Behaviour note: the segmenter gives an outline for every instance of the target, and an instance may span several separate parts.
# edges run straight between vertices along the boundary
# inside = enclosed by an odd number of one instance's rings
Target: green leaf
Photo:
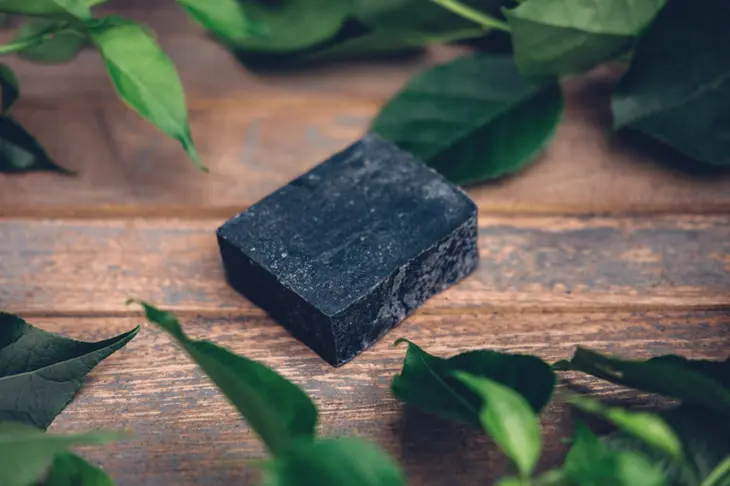
[[[596,0],[587,3],[582,0],[526,0],[513,9],[504,11],[511,27],[516,62],[521,72],[527,76],[545,76],[581,72],[589,69],[597,64],[623,54],[630,46],[634,37],[649,23],[665,4],[666,0]]]
[[[725,0],[672,0],[639,39],[628,71],[616,86],[612,99],[615,129],[628,128],[648,135],[699,161],[715,164],[730,164],[730,58],[726,49],[730,42],[730,3]]]
[[[83,33],[75,30],[63,29],[64,22],[51,19],[40,18],[32,20],[21,27],[16,34],[15,40],[20,41],[55,31],[60,31],[51,38],[35,46],[19,52],[20,57],[30,61],[42,63],[61,63],[68,62],[76,58],[81,49],[89,43]]]
[[[610,357],[579,347],[570,361],[562,361],[555,364],[554,369],[580,371],[614,383],[679,399],[685,402],[697,404],[724,413],[730,413],[730,359],[722,361],[691,360],[674,355],[656,357],[645,361],[639,360],[627,360]]]
[[[68,404],[83,384],[84,377],[100,362],[130,341],[138,333],[139,328],[112,338],[94,343],[78,341],[52,334],[32,326],[20,318],[10,314],[0,313],[0,421],[16,421],[44,428],[48,427],[52,421]]]
[[[0,86],[2,90],[1,105],[3,117],[9,112],[12,106],[17,100],[19,96],[19,89],[16,75],[10,67],[4,64],[0,64]]]
[[[649,458],[666,479],[668,486],[700,486],[706,479],[730,453],[730,423],[727,418],[706,409],[694,406],[683,405],[659,414],[678,436],[685,454],[684,461],[677,461],[625,431],[620,430],[601,439],[610,449],[620,451],[637,451]],[[718,485],[730,486],[730,478]]]
[[[87,19],[91,17],[91,12],[85,0],[0,0],[0,12],[10,14],[37,16],[67,17],[69,16],[81,19]]]
[[[264,442],[273,455],[281,455],[287,450],[293,440],[297,438],[312,439],[316,433],[317,409],[303,390],[266,366],[233,353],[208,341],[191,340],[184,334],[176,317],[171,313],[159,310],[143,302],[138,302],[144,308],[147,319],[156,324],[177,340],[182,347],[220,389]]]
[[[0,172],[56,171],[69,175],[74,173],[54,163],[37,140],[18,122],[10,116],[0,116]]]
[[[27,486],[41,478],[53,461],[56,455],[63,452],[76,445],[93,444],[102,444],[123,437],[120,433],[104,432],[91,432],[83,434],[66,435],[48,434],[41,430],[30,426],[12,422],[0,422],[0,483],[4,486]],[[74,486],[86,486],[84,485],[74,484]]]
[[[240,0],[177,0],[191,18],[217,37],[234,42],[240,41],[258,33],[258,30],[249,17],[245,8]]]
[[[291,448],[282,456],[275,460],[272,470],[273,479],[268,486],[399,486],[405,484],[403,474],[391,458],[376,445],[356,439],[326,439],[315,441],[294,441]]]
[[[62,452],[55,456],[48,474],[41,484],[41,486],[114,486],[114,482],[104,471],[88,462],[82,458],[72,453]]]
[[[577,422],[574,443],[565,459],[564,470],[565,475],[571,483],[583,486],[662,486],[666,483],[661,473],[646,456],[637,451],[620,451],[612,450],[603,443],[582,423]]]
[[[510,388],[488,378],[480,377],[461,372],[455,372],[455,377],[470,388],[481,397],[483,403],[479,416],[482,426],[515,464],[522,477],[529,478],[540,456],[542,444],[540,426],[531,406],[521,394]]]
[[[574,395],[569,398],[569,402],[584,412],[599,416],[621,429],[677,460],[682,460],[682,447],[679,439],[670,427],[659,415],[645,412],[633,412],[620,408],[606,406],[599,402],[586,397]]]
[[[259,35],[238,39],[227,39],[233,46],[244,51],[261,52],[288,52],[302,50],[327,40],[335,35],[343,25],[351,10],[351,0],[284,0],[273,2],[262,0],[253,0],[244,4],[245,11],[252,24],[256,25],[260,32]]]
[[[205,170],[191,136],[190,131],[183,88],[174,65],[143,26],[127,20],[116,17],[108,17],[99,21],[89,22],[88,27],[89,34],[103,56],[113,83],[120,97],[133,109],[156,126],[164,133],[180,142],[196,166]]]
[[[481,427],[480,412],[483,406],[483,398],[453,376],[454,372],[465,372],[474,376],[488,378],[513,389],[522,395],[530,405],[535,413],[539,413],[549,401],[555,385],[556,378],[549,365],[537,357],[524,355],[500,353],[488,350],[471,351],[446,359],[430,355],[415,344],[402,339],[395,343],[408,342],[408,348],[401,373],[392,379],[392,392],[399,400],[424,410],[449,419]],[[530,380],[525,380],[524,376],[530,376]]]
[[[390,100],[373,123],[372,130],[412,153],[455,183],[465,184],[498,177],[517,171],[527,165],[552,137],[562,115],[563,103],[560,86],[554,81],[543,84],[531,84],[521,76],[509,56],[473,55],[434,68],[410,80],[403,90]]]

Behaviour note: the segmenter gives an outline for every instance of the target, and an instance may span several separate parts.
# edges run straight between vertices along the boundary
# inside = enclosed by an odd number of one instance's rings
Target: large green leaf
[[[104,471],[88,462],[82,458],[72,453],[64,452],[56,454],[48,474],[45,478],[40,486],[114,486],[114,482]]]
[[[184,8],[188,15],[210,32],[221,39],[233,42],[241,41],[257,33],[257,29],[248,15],[246,8],[241,0],[176,0]]]
[[[373,123],[372,130],[415,155],[454,182],[462,184],[498,177],[518,170],[528,164],[552,137],[562,114],[563,104],[560,87],[555,81],[539,84],[528,83],[519,73],[510,56],[482,55],[464,57],[432,69],[415,77],[386,105]]]
[[[730,2],[723,0],[672,0],[638,41],[629,69],[619,83],[613,95],[612,106],[615,127],[633,129],[655,138],[700,161],[715,164],[730,164],[730,58],[727,47],[730,43]]]
[[[521,394],[510,388],[488,378],[472,375],[462,372],[456,372],[454,376],[482,398],[482,407],[478,414],[483,428],[512,460],[523,478],[529,478],[540,456],[542,445],[539,421],[530,405]]]
[[[300,438],[311,439],[316,435],[317,409],[302,389],[266,366],[233,353],[208,341],[191,340],[184,334],[176,317],[171,313],[159,310],[141,301],[148,320],[156,324],[177,340],[182,347],[220,389],[264,442],[273,455],[281,455],[286,451],[294,439]]]
[[[82,385],[84,378],[97,364],[130,341],[138,333],[139,328],[109,339],[95,343],[78,341],[53,334],[34,327],[18,317],[10,314],[0,313],[0,421],[12,420],[45,428],[69,403]]]
[[[627,360],[605,356],[583,348],[578,348],[570,361],[560,361],[554,365],[555,369],[580,371],[618,384],[679,399],[685,402],[697,404],[724,413],[730,413],[730,359],[723,361],[691,360],[673,355],[656,357],[648,360]]]
[[[8,115],[0,117],[0,172],[56,171],[66,174],[74,173],[55,164],[37,140],[15,119]]]
[[[51,16],[67,18],[69,16],[81,19],[86,19],[91,17],[91,12],[86,0],[0,0],[0,12],[11,14],[35,16]]]
[[[665,486],[665,481],[660,471],[645,455],[638,451],[613,450],[600,441],[583,423],[578,422],[576,426],[574,442],[566,458],[564,466],[564,472],[569,484],[574,484],[582,486]]]
[[[464,372],[477,377],[485,377],[515,390],[525,398],[535,413],[539,413],[550,399],[555,385],[556,379],[549,365],[537,357],[524,355],[500,353],[488,350],[471,351],[446,359],[428,354],[415,344],[404,340],[398,340],[409,344],[401,373],[393,378],[392,390],[396,398],[414,406],[443,417],[481,427],[480,413],[484,405],[483,397],[473,391],[452,375],[456,372]]]
[[[127,20],[115,17],[109,17],[88,23],[89,34],[103,56],[112,81],[120,97],[133,109],[156,126],[164,133],[179,141],[195,164],[200,168],[204,168],[192,139],[190,131],[183,88],[173,63],[143,26]]]
[[[4,64],[0,64],[0,87],[2,91],[1,102],[1,111],[0,116],[5,116],[10,110],[12,106],[17,100],[19,96],[19,90],[17,78],[13,70],[8,66]]]
[[[30,426],[12,422],[0,422],[0,485],[5,486],[29,486],[34,482],[41,479],[46,470],[52,463],[56,455],[63,452],[76,445],[89,444],[103,444],[121,437],[120,434],[108,432],[92,432],[83,434],[67,435],[48,434],[41,430]],[[76,483],[72,486],[87,486]]]
[[[574,73],[586,70],[603,61],[611,59],[624,52],[630,45],[634,36],[646,26],[663,6],[666,0],[595,0],[589,3],[582,0],[528,0],[521,3],[514,9],[505,12],[511,27],[516,62],[521,71],[527,76],[539,76]]]
[[[392,459],[376,445],[356,439],[325,439],[316,441],[295,441],[285,455],[276,459],[271,470],[272,477],[267,486],[401,486],[405,484],[402,472]]]
[[[282,0],[274,2],[263,0],[249,0],[244,5],[246,15],[261,34],[236,40],[228,39],[234,47],[245,51],[264,52],[286,52],[302,50],[327,40],[335,35],[343,25],[351,10],[351,0]]]
[[[682,446],[680,440],[663,418],[657,414],[631,411],[616,407],[610,407],[590,398],[576,395],[570,397],[569,402],[584,412],[599,416],[621,429],[676,460],[682,460]]]
[[[722,462],[725,458],[730,457],[730,422],[727,418],[703,408],[693,406],[683,405],[659,414],[679,438],[685,453],[683,462],[676,460],[627,431],[620,430],[601,439],[611,450],[624,451],[637,451],[649,458],[663,474],[669,486],[704,486],[707,478]],[[713,486],[730,486],[730,476],[718,482]]]
[[[16,34],[15,41],[20,41],[50,32],[58,31],[49,39],[35,46],[19,52],[19,56],[30,61],[44,63],[63,63],[73,60],[88,42],[83,33],[77,30],[64,29],[65,22],[52,19],[39,18],[30,21],[22,26]]]

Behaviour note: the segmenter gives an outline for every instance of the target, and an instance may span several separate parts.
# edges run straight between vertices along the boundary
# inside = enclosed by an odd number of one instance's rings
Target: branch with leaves
[[[71,60],[85,44],[94,46],[102,56],[113,85],[122,101],[165,134],[178,141],[196,166],[205,170],[190,133],[184,91],[174,64],[162,50],[148,28],[131,20],[116,16],[95,17],[90,8],[103,2],[98,0],[0,0],[0,13],[32,17],[18,32],[13,42],[0,46],[0,55],[17,53],[29,60],[41,62],[61,62]],[[0,121],[0,171],[17,172],[32,170],[64,170],[54,162],[30,133],[22,127],[12,115],[11,109],[20,92],[15,74],[7,65],[0,65],[0,83],[2,87],[2,111]]]
[[[392,393],[401,401],[435,415],[478,428],[489,434],[513,463],[515,474],[500,479],[497,486],[727,486],[730,482],[730,361],[691,360],[677,356],[662,356],[643,361],[623,360],[579,348],[571,359],[550,365],[538,357],[477,349],[445,359],[429,354],[412,342],[398,340],[408,346],[402,371],[392,379]],[[131,340],[140,328],[98,343],[79,342],[44,332],[9,314],[0,314],[0,484],[12,486],[109,486],[115,483],[100,469],[68,451],[72,446],[129,438],[128,434],[105,432],[71,435],[47,434],[44,430],[76,394],[85,375],[99,362]],[[324,439],[317,436],[317,408],[301,389],[271,369],[207,341],[189,339],[173,314],[140,302],[149,321],[167,333],[221,390],[268,449],[272,459],[255,463],[263,470],[266,486],[402,486],[406,480],[396,463],[376,445],[356,439]],[[599,438],[583,421],[576,421],[572,444],[562,467],[536,472],[543,445],[539,416],[551,399],[566,402],[585,415],[596,417],[614,426],[616,431]],[[680,400],[679,405],[661,412],[633,411],[603,404],[590,397],[556,389],[557,372],[579,371],[603,380]],[[40,355],[32,350],[41,348],[48,351]]]

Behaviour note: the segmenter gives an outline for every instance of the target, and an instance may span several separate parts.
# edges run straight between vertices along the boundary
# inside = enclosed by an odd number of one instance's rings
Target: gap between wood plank
[[[71,206],[54,208],[47,207],[0,209],[0,222],[7,220],[41,220],[54,219],[87,220],[115,218],[119,220],[142,219],[227,219],[247,209],[248,205],[208,207],[169,206],[100,205],[93,207],[87,206],[75,207]],[[721,203],[716,205],[704,205],[700,207],[679,209],[662,205],[648,205],[635,207],[630,210],[615,210],[607,208],[588,210],[577,207],[569,207],[518,205],[480,204],[479,211],[486,216],[551,217],[614,217],[618,218],[664,216],[711,216],[726,215],[730,213],[730,204]]]

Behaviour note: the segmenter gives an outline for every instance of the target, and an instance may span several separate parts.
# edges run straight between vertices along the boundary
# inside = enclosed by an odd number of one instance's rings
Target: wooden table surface
[[[77,178],[48,174],[0,176],[0,306],[48,330],[84,339],[102,339],[142,323],[139,313],[124,306],[127,297],[143,298],[178,313],[189,332],[268,364],[307,390],[321,409],[321,430],[324,435],[357,435],[377,441],[400,460],[414,485],[483,485],[505,470],[506,462],[494,445],[476,431],[455,426],[400,406],[389,393],[389,382],[401,365],[405,349],[390,346],[397,337],[408,337],[441,356],[481,347],[536,354],[551,360],[569,356],[577,344],[636,358],[670,352],[696,358],[725,358],[730,350],[730,171],[688,175],[676,154],[605,135],[610,123],[608,95],[613,74],[603,69],[566,83],[567,111],[555,141],[537,164],[517,176],[468,189],[480,207],[481,266],[474,276],[432,300],[370,350],[339,370],[330,367],[225,284],[213,230],[223,221],[359,137],[383,103],[412,73],[458,54],[458,48],[437,48],[422,56],[387,60],[339,63],[278,71],[246,70],[189,23],[172,2],[127,2],[124,14],[149,22],[160,33],[160,42],[177,64],[188,94],[192,132],[211,174],[197,173],[179,148],[117,101],[97,54],[85,51],[73,64],[49,67],[9,61],[19,73],[23,96],[16,113],[59,162],[81,173]],[[79,396],[51,427],[57,431],[111,428],[133,428],[136,439],[83,452],[110,472],[119,485],[161,485],[254,484],[256,475],[245,460],[262,456],[264,451],[228,403],[167,337],[146,323],[138,337],[92,372]],[[560,438],[570,434],[570,410],[553,404],[543,418],[547,449],[542,466],[554,464],[565,450]],[[645,396],[594,381],[583,380],[605,398],[644,404]]]

